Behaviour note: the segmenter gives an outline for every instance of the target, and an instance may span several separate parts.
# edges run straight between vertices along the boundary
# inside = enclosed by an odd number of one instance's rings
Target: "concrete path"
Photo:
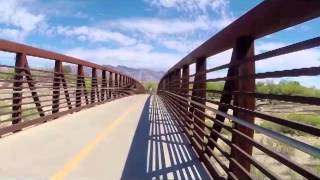
[[[174,122],[163,107],[161,101],[157,96],[135,95],[101,105],[62,117],[54,121],[49,122],[0,139],[0,179],[81,179],[186,179],[209,179],[207,173],[192,151],[180,129]]]

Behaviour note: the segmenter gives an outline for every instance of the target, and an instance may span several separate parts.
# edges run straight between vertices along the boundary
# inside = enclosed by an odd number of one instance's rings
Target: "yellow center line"
[[[113,121],[111,125],[105,127],[103,131],[99,132],[94,139],[82,148],[79,153],[67,162],[62,169],[55,173],[51,179],[54,180],[60,180],[64,179],[65,176],[80,163],[80,161],[86,158],[102,140],[105,138],[123,121],[135,107],[139,107],[136,105],[139,103],[136,103],[132,106],[114,121]]]

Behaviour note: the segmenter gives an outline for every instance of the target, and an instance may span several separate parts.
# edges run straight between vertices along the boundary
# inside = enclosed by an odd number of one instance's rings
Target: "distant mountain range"
[[[121,65],[115,66],[107,65],[103,65],[103,66],[111,68],[128,75],[132,77],[133,77],[139,81],[144,82],[158,82],[165,73],[164,71],[155,71],[150,69],[144,68],[133,68]],[[84,75],[90,77],[91,75],[91,68],[84,68]],[[69,66],[70,70],[73,74],[76,74],[77,72],[77,66]]]
[[[106,65],[104,66],[109,67],[119,71],[133,77],[138,80],[142,82],[158,82],[165,73],[164,71],[155,71],[150,69],[142,68],[131,68],[126,66],[120,65],[116,66]]]

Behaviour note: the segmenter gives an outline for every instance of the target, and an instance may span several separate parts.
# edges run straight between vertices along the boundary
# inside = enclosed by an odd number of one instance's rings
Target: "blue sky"
[[[115,0],[35,0],[0,0],[0,38],[26,43],[38,47],[55,51],[95,62],[99,64],[124,65],[142,68],[150,68],[158,70],[166,70],[199,45],[262,1],[255,0],[132,0],[123,1]],[[258,53],[319,36],[320,23],[318,18],[255,41],[256,51]],[[315,66],[320,66],[320,52],[319,47],[309,50],[257,63],[257,72]],[[211,59],[207,66],[214,66],[218,64],[226,63],[229,59],[231,51],[227,51],[209,59]],[[306,78],[302,81],[308,85],[320,86],[319,77],[315,78]],[[223,76],[225,71],[217,72],[216,76]],[[276,61],[277,66],[273,66]]]

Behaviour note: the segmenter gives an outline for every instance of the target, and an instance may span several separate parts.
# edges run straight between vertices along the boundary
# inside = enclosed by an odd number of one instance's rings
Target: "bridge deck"
[[[15,178],[20,177],[28,178],[85,179],[123,179],[144,177],[149,179],[154,178],[161,178],[178,179],[182,178],[197,179],[208,179],[207,173],[188,144],[180,129],[170,117],[157,96],[135,95],[66,116],[58,119],[1,139],[0,144],[0,171],[1,177]]]

